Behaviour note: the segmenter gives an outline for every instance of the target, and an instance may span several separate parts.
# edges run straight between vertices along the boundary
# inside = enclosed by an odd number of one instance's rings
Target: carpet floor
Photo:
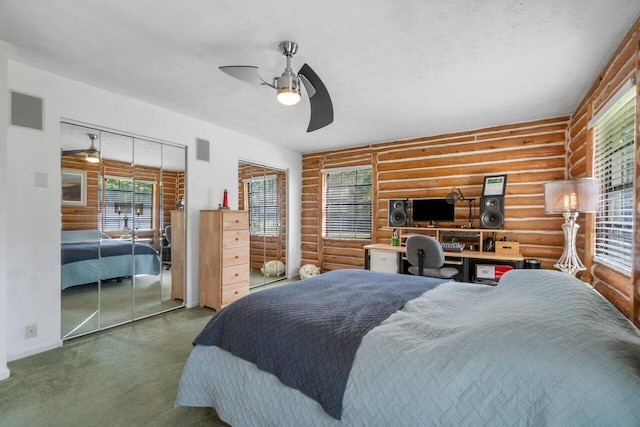
[[[213,314],[213,310],[203,308],[181,309],[69,341],[63,347],[8,363],[11,377],[0,382],[0,425],[4,427],[105,426],[226,426],[211,408],[174,407],[174,402],[181,373],[192,348],[191,342]]]

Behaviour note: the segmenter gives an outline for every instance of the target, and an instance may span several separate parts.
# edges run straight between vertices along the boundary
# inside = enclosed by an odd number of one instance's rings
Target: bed
[[[157,275],[161,272],[161,259],[153,247],[145,243],[135,242],[134,251],[135,264],[132,260],[132,251],[131,240],[111,239],[105,235],[100,236],[98,230],[62,231],[61,260],[61,290],[75,286],[96,282],[99,276],[101,280],[108,280],[144,274]]]
[[[235,426],[327,426],[450,425],[529,426],[640,425],[640,335],[637,329],[600,295],[575,278],[560,272],[545,270],[514,270],[504,275],[497,287],[359,270],[339,270],[282,287],[253,293],[216,313],[198,337],[182,374],[176,405],[214,408],[221,419]],[[321,358],[342,352],[344,328],[368,310],[356,300],[349,315],[331,313],[328,327],[320,325],[320,331],[334,330],[308,337],[321,307],[327,307],[319,294],[326,293],[330,305],[354,284],[358,287],[347,298],[358,300],[357,295],[382,287],[399,288],[418,285],[423,280],[424,292],[415,292],[400,307],[368,331],[364,327],[345,381],[337,375],[343,368],[313,373]],[[338,411],[321,396],[322,377],[335,385],[344,381]],[[306,371],[299,359],[317,337],[324,349],[310,359]],[[290,312],[302,305],[303,321]],[[311,296],[308,307],[298,296],[308,292]],[[338,341],[327,343],[325,335],[338,336]],[[270,348],[283,341],[284,348]],[[264,304],[267,310],[254,309]],[[296,381],[304,386],[294,389]]]

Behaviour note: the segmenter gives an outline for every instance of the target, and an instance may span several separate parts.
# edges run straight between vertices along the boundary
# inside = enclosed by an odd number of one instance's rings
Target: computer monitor
[[[451,222],[455,221],[455,204],[451,204],[447,202],[447,199],[441,198],[436,198],[432,199],[416,199],[412,200],[412,222]]]

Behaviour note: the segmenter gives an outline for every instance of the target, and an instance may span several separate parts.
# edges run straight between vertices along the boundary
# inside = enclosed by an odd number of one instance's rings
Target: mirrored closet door
[[[61,161],[62,183],[61,218],[62,250],[61,282],[62,302],[61,337],[65,339],[103,329],[176,308],[184,305],[184,250],[185,246],[184,217],[186,182],[185,148],[169,144],[70,123],[61,123]]]
[[[250,236],[250,287],[256,287],[286,278],[287,233],[286,224],[287,176],[286,171],[248,162],[240,161],[238,169],[239,210],[249,210]]]

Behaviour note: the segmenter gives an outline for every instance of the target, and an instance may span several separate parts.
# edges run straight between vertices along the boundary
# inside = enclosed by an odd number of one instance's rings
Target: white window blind
[[[329,238],[339,238],[370,239],[372,232],[372,172],[371,167],[363,168],[327,170],[323,171],[323,236]]]
[[[632,263],[633,188],[634,162],[635,85],[625,91],[613,105],[594,123],[594,173],[599,182],[598,203],[596,218],[595,260],[627,275],[631,275]]]
[[[116,177],[104,177],[103,202],[99,214],[99,220],[103,227],[103,231],[113,231],[124,230],[126,225],[127,230],[149,230],[153,229],[152,218],[153,220],[153,188],[154,184],[151,182],[139,181]]]
[[[248,199],[247,199],[249,211],[250,231],[250,235],[261,236],[274,237],[278,235],[279,215],[279,204],[277,178],[276,176],[266,176],[246,180]]]

